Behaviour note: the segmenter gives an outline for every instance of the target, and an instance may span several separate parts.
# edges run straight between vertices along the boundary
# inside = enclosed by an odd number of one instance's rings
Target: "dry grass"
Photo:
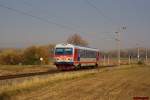
[[[56,66],[55,66],[51,63],[48,65],[41,65],[43,66],[39,65],[0,65],[0,76],[7,75],[21,74],[25,73],[34,72],[39,72],[48,71],[52,69],[57,69]],[[110,58],[109,61],[109,65],[108,62],[107,57],[104,63],[104,59],[101,59],[100,63],[99,61],[99,65],[103,65],[101,66],[106,65],[104,66],[111,65],[117,65],[118,63],[118,59],[116,58]],[[121,64],[123,65],[127,65],[128,63],[128,58],[122,58],[121,60]],[[137,59],[135,58],[131,60],[131,64],[137,64]],[[150,66],[150,59],[149,58],[147,64],[149,64]]]
[[[53,65],[0,65],[0,76],[6,75],[10,75],[21,74],[35,72],[41,72],[48,71],[52,69],[56,69],[57,68]]]
[[[93,69],[94,70],[79,71],[60,73],[48,76],[43,78],[39,78],[35,77],[30,80],[26,80],[20,83],[7,84],[2,87],[0,87],[0,99],[10,99],[14,100],[14,99],[18,100],[22,99],[27,100],[31,99],[34,100],[50,100],[48,99],[55,100],[107,100],[132,100],[133,95],[134,96],[150,96],[150,66],[137,66],[134,65],[130,66],[124,66],[109,68],[104,68],[99,70]]]
[[[33,77],[32,79],[23,81],[24,82],[18,83],[8,84],[4,85],[1,87],[0,88],[0,99],[5,99],[9,98],[9,99],[13,96],[18,94],[19,93],[33,91],[31,90],[37,89],[44,86],[56,83],[57,82],[59,82],[63,80],[63,81],[66,80],[74,79],[80,77],[86,77],[90,75],[92,75],[97,72],[94,70],[90,70],[92,71],[86,71],[72,72],[60,73],[45,77],[46,78]]]
[[[136,96],[150,96],[150,77],[149,79],[150,73],[150,66],[134,66],[130,67],[122,66],[121,67],[113,68],[102,71],[99,72],[101,73],[95,73],[94,75],[86,77],[87,78],[77,78],[73,80],[69,80],[60,82],[50,85],[43,87],[43,88],[36,91],[29,93],[31,94],[26,94],[20,95],[17,97],[22,97],[23,100],[30,100],[28,99],[37,100],[50,100],[48,99],[55,100],[133,100],[133,97]],[[125,68],[120,68],[123,67]]]

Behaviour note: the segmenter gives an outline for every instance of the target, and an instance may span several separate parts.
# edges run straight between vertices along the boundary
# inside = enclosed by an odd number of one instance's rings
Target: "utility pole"
[[[131,56],[129,54],[128,63],[131,64]]]
[[[104,54],[103,63],[104,67],[106,65],[105,61],[106,63],[106,56]]]
[[[120,32],[115,32],[117,35],[117,39],[116,37],[118,51],[117,50],[118,62],[119,67],[120,65],[120,61],[121,63],[120,58]]]
[[[145,57],[146,63],[147,63],[148,56],[147,49],[146,47],[146,57],[145,55],[146,59]]]
[[[137,57],[139,63],[140,60],[140,55],[139,44],[135,44],[137,45]]]
[[[118,51],[117,52],[118,60],[118,64],[120,67],[121,59],[120,61],[121,56],[120,58],[121,54],[121,38],[120,33],[122,32],[115,32],[117,36],[116,38]],[[126,30],[126,27],[124,26],[120,28],[122,29],[120,30]]]
[[[109,54],[108,57],[107,62],[109,66],[110,59],[109,58]]]
[[[138,49],[138,61],[140,61],[140,55],[139,46]]]

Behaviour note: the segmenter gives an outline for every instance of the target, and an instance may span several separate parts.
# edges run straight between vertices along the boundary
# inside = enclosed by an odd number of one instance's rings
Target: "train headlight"
[[[60,60],[58,59],[60,58],[56,58],[56,61]]]
[[[67,59],[70,61],[72,61],[72,58]]]

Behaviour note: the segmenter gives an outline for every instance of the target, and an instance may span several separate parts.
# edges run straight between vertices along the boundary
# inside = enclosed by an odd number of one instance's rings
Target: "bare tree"
[[[68,43],[76,45],[84,46],[88,46],[88,42],[82,38],[79,34],[76,33],[74,34],[69,37],[68,36],[67,43]]]

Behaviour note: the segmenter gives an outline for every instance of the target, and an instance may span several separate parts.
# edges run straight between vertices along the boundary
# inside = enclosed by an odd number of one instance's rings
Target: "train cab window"
[[[72,48],[56,48],[55,51],[55,55],[71,55],[73,51]]]
[[[71,49],[73,48],[65,48],[64,50],[64,54],[69,55],[71,55],[73,50]]]
[[[62,48],[56,48],[55,51],[55,55],[60,55],[64,54],[64,49]]]

